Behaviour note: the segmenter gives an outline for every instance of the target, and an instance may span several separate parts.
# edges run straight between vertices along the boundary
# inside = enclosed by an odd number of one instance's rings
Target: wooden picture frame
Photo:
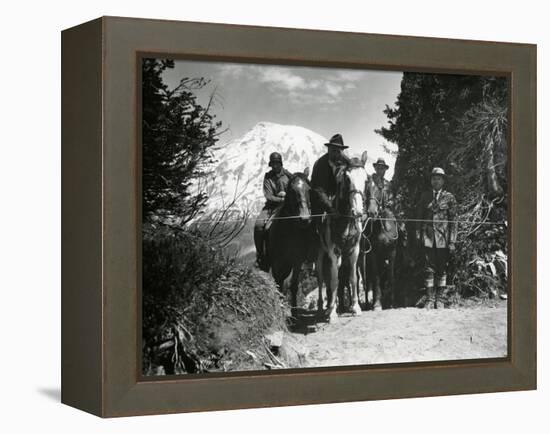
[[[275,28],[105,17],[62,31],[62,403],[105,417],[307,404],[536,389],[536,45]],[[137,100],[140,87],[138,61],[145,53],[176,58],[225,60],[275,64],[346,67],[431,72],[456,72],[507,75],[510,81],[511,124],[510,128],[509,237],[511,256],[509,270],[508,358],[495,359],[326,368],[145,379],[141,377],[139,316],[140,312],[139,281],[138,144]]]

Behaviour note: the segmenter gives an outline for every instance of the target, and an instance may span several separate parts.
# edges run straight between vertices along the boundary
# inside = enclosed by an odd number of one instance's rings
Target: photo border
[[[325,62],[318,63],[312,62],[305,65],[296,60],[291,63],[285,63],[286,58],[263,63],[257,59],[253,63],[248,59],[241,58],[237,59],[225,56],[209,56],[199,55],[189,56],[179,53],[169,53],[141,52],[137,51],[136,56],[136,91],[137,101],[136,105],[137,171],[137,221],[142,223],[142,177],[143,171],[141,154],[142,150],[142,115],[143,111],[142,88],[142,61],[147,58],[180,61],[193,61],[210,62],[214,64],[227,63],[236,63],[250,65],[267,66],[298,67],[302,66],[332,69],[350,69],[362,71],[379,71],[427,73],[411,68],[406,70],[384,69],[384,65],[376,65],[376,70],[367,64],[340,64],[336,66],[330,66]],[[143,375],[142,371],[137,374],[137,382],[185,380],[191,378],[211,378],[258,375],[271,375],[282,372],[290,374],[301,373],[305,371],[322,372],[333,370],[340,372],[344,369],[358,369],[362,370],[369,369],[414,366],[423,366],[469,364],[473,362],[490,362],[509,361],[511,357],[511,335],[510,331],[511,317],[511,296],[506,300],[507,308],[507,355],[503,357],[491,357],[472,359],[452,359],[432,361],[397,362],[320,367],[285,368],[284,370],[253,370],[222,372],[163,375]],[[494,73],[470,71],[467,74],[463,71],[458,72],[450,68],[427,72],[431,74],[438,74],[504,77],[507,81],[508,97],[507,157],[510,162],[511,149],[509,145],[511,134],[511,73]],[[136,236],[138,247],[136,267],[138,271],[137,300],[143,300],[142,275],[142,226],[138,224]],[[142,354],[142,337],[138,332],[136,348],[139,366],[143,367]],[[137,310],[137,330],[142,332],[142,303],[138,303]],[[508,182],[507,195],[509,199],[507,214],[510,222],[510,212],[512,208],[510,194],[511,183]],[[507,225],[507,241],[509,245],[511,237],[511,225]],[[507,294],[511,292],[510,279],[507,279]],[[508,165],[507,179],[511,180],[510,165]],[[512,261],[509,260],[507,264],[509,276]]]

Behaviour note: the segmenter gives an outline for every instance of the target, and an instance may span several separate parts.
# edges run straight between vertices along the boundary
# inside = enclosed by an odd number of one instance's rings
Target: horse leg
[[[359,254],[359,249],[357,246],[352,252],[349,258],[349,286],[351,294],[351,310],[353,315],[361,315],[361,308],[359,304],[358,291],[357,266],[357,262]]]
[[[324,276],[324,270],[323,265],[325,253],[322,249],[320,249],[317,257],[316,266],[316,272],[318,287],[318,294],[317,309],[319,314],[323,312],[323,293],[322,288],[323,290]]]
[[[287,290],[285,286],[285,281],[291,271],[291,266],[285,262],[287,261],[275,260],[272,265],[271,273],[278,287],[280,292],[286,297],[288,295]]]
[[[372,263],[373,259],[372,253],[368,253],[364,255],[364,285],[366,305],[368,309],[373,307],[373,284],[374,268]]]
[[[383,260],[381,261],[378,255],[374,255],[373,260],[373,267],[374,299],[374,303],[373,310],[378,311],[382,310],[382,302],[381,279],[381,274],[383,270]]]
[[[340,267],[338,270],[338,279],[337,302],[337,312],[341,314],[346,311],[345,299],[346,301],[345,292],[346,288],[349,283],[348,280],[348,263],[344,260]]]
[[[292,274],[290,286],[291,292],[291,308],[295,309],[296,307],[297,309],[297,297],[299,278],[300,273],[301,269],[301,263],[297,263],[293,265],[292,270]]]
[[[331,279],[331,265],[329,255],[328,257],[328,253],[324,258],[323,267],[323,277],[325,285],[325,293],[327,301],[326,304],[328,309],[328,306],[331,302],[333,294],[332,293],[329,289],[328,290]]]
[[[338,315],[336,311],[336,292],[338,288],[338,261],[336,255],[331,252],[328,256],[329,262],[329,266],[328,270],[329,278],[327,282],[327,316],[328,322],[332,322],[338,318]]]
[[[364,253],[360,251],[357,261],[357,268],[356,266],[357,271],[356,275],[357,281],[357,292],[359,295],[359,281],[361,281],[362,287],[365,292],[365,296],[366,295],[366,291],[365,268],[365,255]],[[367,306],[368,302],[366,296],[365,299],[365,306]]]
[[[393,308],[395,307],[395,282],[394,269],[396,254],[395,248],[391,250],[388,260],[389,260],[388,267],[388,288],[390,299],[390,307]]]

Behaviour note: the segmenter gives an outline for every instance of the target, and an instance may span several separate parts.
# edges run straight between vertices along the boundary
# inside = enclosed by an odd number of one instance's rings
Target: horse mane
[[[277,209],[275,213],[275,217],[278,217],[288,212],[290,204],[289,202],[291,187],[295,180],[299,179],[306,183],[309,188],[311,188],[310,182],[306,174],[302,172],[296,172],[290,175],[289,181],[287,185],[285,190],[287,194],[286,195],[283,202],[283,205]],[[278,221],[276,219],[274,223]],[[292,221],[291,219],[287,221]]]
[[[291,175],[287,188],[297,178],[299,178],[304,181],[309,185],[310,185],[310,181],[304,172],[296,172]]]
[[[348,159],[348,161],[347,166],[350,168],[362,168],[364,167],[364,163],[363,162],[360,158],[356,157],[352,157],[354,158]]]

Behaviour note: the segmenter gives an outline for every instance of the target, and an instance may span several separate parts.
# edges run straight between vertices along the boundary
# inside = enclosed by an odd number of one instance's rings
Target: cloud
[[[225,63],[221,63],[218,67],[219,67],[219,72],[221,76],[234,78],[238,78],[246,74],[251,67],[250,65],[244,64]]]
[[[341,80],[350,81],[358,81],[365,78],[365,71],[357,70],[338,70],[335,75],[337,79]]]
[[[347,70],[329,71],[316,68],[302,68],[266,65],[234,64],[223,64],[219,67],[220,74],[228,79],[255,80],[266,84],[266,88],[274,93],[279,97],[288,98],[290,102],[301,105],[322,104],[333,104],[342,100],[346,92],[350,92],[357,87],[356,82],[364,77],[364,72]]]
[[[344,82],[338,74],[331,73],[326,75],[322,78],[313,78],[307,77],[307,74],[300,75],[289,68],[281,67],[270,67],[266,68],[258,67],[258,77],[260,81],[267,84],[282,97],[287,98],[293,103],[301,105],[324,104],[334,104],[342,100],[344,93],[355,88],[356,85],[348,82]]]
[[[285,68],[275,67],[259,67],[259,81],[271,84],[276,87],[290,91],[300,90],[304,90],[308,89],[308,82],[303,78],[298,75],[294,74]]]

